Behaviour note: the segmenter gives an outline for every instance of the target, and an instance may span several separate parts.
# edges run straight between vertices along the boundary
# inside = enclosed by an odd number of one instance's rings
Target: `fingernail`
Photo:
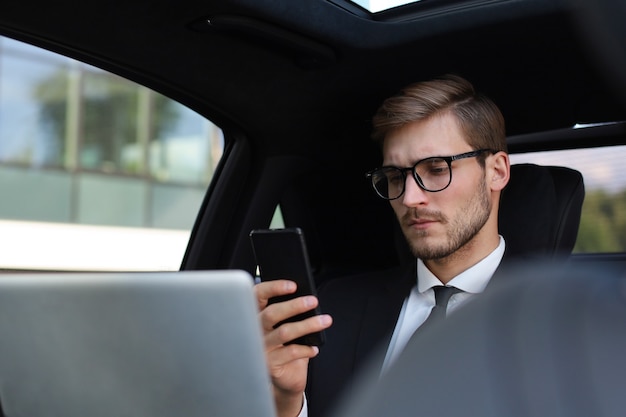
[[[305,307],[312,307],[315,303],[315,298],[311,296],[308,296],[304,298]]]

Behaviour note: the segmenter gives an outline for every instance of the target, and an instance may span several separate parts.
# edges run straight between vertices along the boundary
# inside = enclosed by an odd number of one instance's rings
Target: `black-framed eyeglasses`
[[[450,156],[429,157],[418,161],[411,167],[405,168],[401,168],[393,166],[384,166],[371,171],[366,174],[367,178],[371,179],[372,185],[377,194],[382,198],[388,200],[393,200],[402,196],[405,190],[407,172],[411,171],[414,179],[419,187],[424,190],[430,192],[438,192],[447,188],[450,184],[452,180],[452,169],[451,165],[452,161],[468,158],[476,157],[485,152],[496,153],[490,149],[482,149],[456,155]]]

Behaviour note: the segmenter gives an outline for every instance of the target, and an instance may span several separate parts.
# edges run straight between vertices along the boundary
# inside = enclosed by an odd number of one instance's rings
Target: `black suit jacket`
[[[414,259],[409,264],[390,270],[343,278],[334,279],[321,287],[318,294],[322,311],[333,316],[333,326],[326,331],[326,344],[320,348],[320,354],[310,361],[307,388],[308,411],[310,417],[325,417],[335,407],[338,399],[354,389],[355,376],[367,369],[381,369],[387,347],[389,343],[405,298],[416,281],[416,263]],[[505,256],[489,285],[499,280],[507,257]]]

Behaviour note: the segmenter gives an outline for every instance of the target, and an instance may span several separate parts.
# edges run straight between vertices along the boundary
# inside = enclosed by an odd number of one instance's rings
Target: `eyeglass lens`
[[[422,185],[429,191],[439,191],[447,187],[451,181],[451,171],[449,162],[440,158],[429,158],[418,163],[414,168],[414,170],[417,175],[422,181]]]
[[[443,190],[450,184],[451,178],[451,172],[449,163],[444,159],[435,157],[426,159],[419,162],[413,169],[420,181],[422,187],[427,190],[432,192]],[[406,179],[405,171],[411,171],[411,169],[402,169],[394,167],[385,167],[376,172],[372,177],[372,182],[377,193],[382,197],[388,199],[394,199],[400,197],[404,191]]]

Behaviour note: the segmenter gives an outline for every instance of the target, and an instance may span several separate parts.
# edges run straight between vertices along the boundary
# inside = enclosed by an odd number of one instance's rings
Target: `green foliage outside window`
[[[574,251],[579,253],[618,252],[626,251],[626,191],[613,194],[600,190],[594,190],[586,194],[577,241]]]

